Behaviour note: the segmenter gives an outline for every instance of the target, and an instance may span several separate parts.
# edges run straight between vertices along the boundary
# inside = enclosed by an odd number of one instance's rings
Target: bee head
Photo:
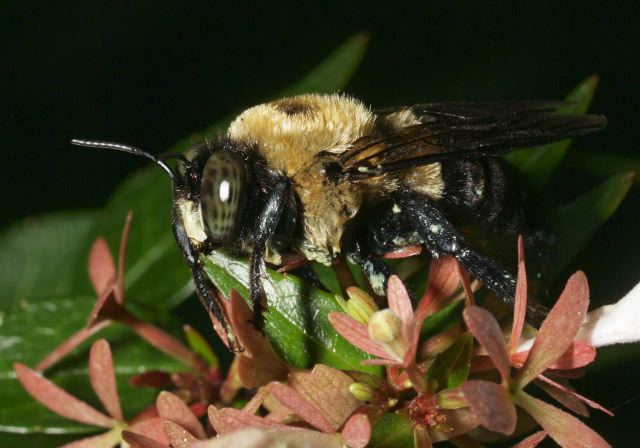
[[[195,146],[187,155],[188,162],[183,164],[181,172],[191,200],[200,204],[200,209],[205,231],[210,241],[215,245],[224,245],[236,239],[240,228],[247,199],[249,176],[249,166],[239,154],[224,147],[213,148],[206,144]]]
[[[177,153],[165,153],[161,155],[155,155],[133,146],[110,142],[73,139],[72,144],[81,146],[122,151],[150,159],[164,170],[173,181],[176,199],[185,198],[200,209],[204,230],[213,245],[224,245],[234,240],[238,234],[246,203],[249,177],[249,167],[241,156],[225,147],[212,148],[207,144],[196,145],[185,154]],[[178,159],[174,170],[164,161],[168,159]]]

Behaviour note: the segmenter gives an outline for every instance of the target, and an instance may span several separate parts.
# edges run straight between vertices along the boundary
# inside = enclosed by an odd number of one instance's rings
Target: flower
[[[514,404],[522,408],[538,422],[549,436],[562,446],[604,447],[609,446],[600,436],[575,417],[524,392],[524,388],[536,378],[546,378],[541,375],[571,348],[587,311],[589,300],[588,284],[583,272],[576,272],[569,280],[555,305],[541,326],[530,350],[515,377],[511,378],[509,351],[498,323],[488,311],[476,306],[467,307],[462,315],[468,328],[484,349],[500,375],[501,384],[480,380],[467,380],[460,388],[464,398],[482,426],[490,430],[509,435],[513,433],[516,423],[516,412]],[[510,347],[516,347],[524,321],[524,311],[526,307],[526,287],[522,243],[520,239],[519,244],[519,268],[515,312]],[[584,398],[575,393],[570,393],[573,397]],[[559,388],[568,395],[570,390]],[[567,400],[561,399],[562,404],[566,404]]]
[[[197,369],[202,369],[203,365],[198,357],[174,337],[157,327],[136,317],[127,310],[125,300],[124,279],[126,250],[126,246],[133,213],[129,212],[126,218],[121,236],[117,268],[114,262],[113,257],[104,238],[98,238],[91,247],[88,260],[88,271],[91,282],[97,295],[96,301],[88,319],[86,327],[81,329],[49,353],[35,368],[40,371],[46,370],[65,356],[84,341],[99,331],[110,325],[114,321],[120,321],[128,326],[141,337],[159,350],[188,366]]]
[[[91,348],[89,362],[89,375],[92,387],[106,410],[107,414],[97,410],[91,406],[68,393],[30,368],[18,363],[13,364],[17,377],[27,392],[49,410],[71,420],[108,429],[105,433],[76,441],[69,445],[76,447],[112,447],[117,445],[122,441],[121,434],[122,430],[126,428],[143,433],[151,439],[162,443],[166,441],[164,434],[159,428],[160,420],[144,414],[127,423],[123,416],[116,387],[116,380],[111,351],[108,342],[102,338],[93,344]]]

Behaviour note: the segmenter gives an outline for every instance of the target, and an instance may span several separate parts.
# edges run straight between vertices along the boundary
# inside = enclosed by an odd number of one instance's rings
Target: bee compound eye
[[[245,205],[248,178],[246,164],[241,157],[233,153],[225,151],[219,151],[211,154],[204,167],[201,179],[201,207],[202,217],[209,237],[216,243],[227,243],[235,237],[238,231]]]

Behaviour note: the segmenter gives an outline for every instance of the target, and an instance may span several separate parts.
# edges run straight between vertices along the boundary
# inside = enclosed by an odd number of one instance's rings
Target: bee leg
[[[360,267],[367,278],[374,292],[378,295],[385,296],[389,277],[393,275],[392,271],[384,262],[373,256],[361,241],[354,239],[349,245],[347,249],[347,259]]]
[[[224,312],[222,307],[214,293],[216,289],[206,273],[203,269],[196,250],[192,247],[183,225],[180,216],[180,208],[174,207],[173,229],[176,240],[191,271],[195,286],[196,292],[201,302],[205,308],[219,323],[222,327],[223,333],[226,335],[230,350],[235,351],[240,351],[243,349],[237,345],[235,335]]]
[[[263,313],[267,308],[267,301],[265,292],[262,283],[262,279],[266,277],[266,267],[264,259],[264,254],[267,242],[275,232],[286,205],[289,196],[290,188],[290,183],[285,181],[278,181],[268,195],[266,199],[265,204],[255,224],[253,235],[253,249],[250,262],[250,295],[252,306],[254,313],[254,324],[260,329],[264,327]]]
[[[455,227],[448,220],[441,210],[426,197],[411,190],[407,189],[398,193],[397,199],[407,219],[422,239],[426,247],[436,255],[451,255],[477,278],[483,281],[488,288],[497,294],[500,299],[513,307],[514,302],[516,282],[514,276],[492,259],[483,255],[469,246]]]

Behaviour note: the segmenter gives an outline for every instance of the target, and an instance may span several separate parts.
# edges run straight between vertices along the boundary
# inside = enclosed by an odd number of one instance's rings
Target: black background
[[[229,4],[156,1],[116,2],[3,2],[0,40],[4,76],[0,88],[3,111],[0,165],[3,193],[0,222],[3,227],[24,216],[56,210],[101,206],[126,175],[146,163],[136,158],[70,147],[68,141],[75,137],[124,141],[157,153],[221,117],[255,103],[298,79],[344,40],[359,30],[371,33],[370,51],[346,91],[376,106],[393,105],[452,99],[560,99],[586,76],[597,73],[602,79],[591,110],[609,116],[608,130],[579,141],[572,150],[573,157],[582,149],[640,158],[637,130],[640,123],[637,60],[640,54],[640,7],[633,2],[547,2],[523,2],[513,5],[478,2],[421,2],[417,4],[319,2],[236,6]],[[594,302],[613,302],[640,279],[639,196],[636,186],[616,216],[601,230],[576,266],[585,269],[591,280]],[[591,423],[612,441],[636,440],[640,364],[636,361],[578,385],[583,392],[616,409],[617,419],[597,416]],[[565,167],[554,179],[552,191],[560,203],[596,185],[601,179]]]

